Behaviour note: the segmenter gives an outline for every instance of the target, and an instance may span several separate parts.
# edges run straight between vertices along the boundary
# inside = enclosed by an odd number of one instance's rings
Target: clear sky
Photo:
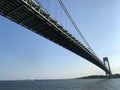
[[[0,17],[0,80],[4,80],[33,79],[55,79],[72,78],[90,75],[105,74],[104,71],[103,71],[91,63],[77,55],[52,42],[42,37],[23,27],[1,16]],[[102,60],[102,58],[107,56],[109,59],[111,67],[113,73],[120,73],[120,19],[120,0],[66,0],[62,0],[83,34],[94,51],[101,60]]]

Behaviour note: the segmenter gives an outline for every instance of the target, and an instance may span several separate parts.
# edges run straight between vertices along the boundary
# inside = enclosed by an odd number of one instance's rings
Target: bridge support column
[[[109,62],[108,57],[104,57],[103,60],[104,65],[108,68],[109,72],[106,72],[106,76],[111,76],[112,75],[110,66]]]

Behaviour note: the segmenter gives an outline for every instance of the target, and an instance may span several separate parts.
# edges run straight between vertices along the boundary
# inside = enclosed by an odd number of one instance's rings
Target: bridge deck
[[[28,2],[31,0],[0,0],[0,14],[5,17],[6,17],[15,22],[21,25],[38,34],[50,40],[67,49],[71,51],[84,58],[93,63],[102,69],[107,72],[109,72],[107,68],[105,67],[101,61],[79,42],[61,26],[51,17],[50,16],[44,9],[37,5],[33,2]]]

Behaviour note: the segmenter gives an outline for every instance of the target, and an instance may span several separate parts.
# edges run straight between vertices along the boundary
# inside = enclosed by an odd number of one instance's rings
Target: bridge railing
[[[90,52],[96,56],[94,52],[92,51],[91,50],[84,40],[83,41],[82,37],[79,36],[75,29],[75,28],[65,13],[60,5],[57,0],[41,0],[37,1],[33,0],[21,0],[23,1],[27,4],[29,5],[35,10],[39,13],[41,14],[46,18],[53,24],[55,25],[62,30],[63,30],[63,32],[67,33],[68,37],[69,36],[77,42],[86,49],[90,51]]]
[[[24,22],[24,20],[26,18],[25,16],[27,15],[28,16],[30,15],[30,13],[27,13],[26,15],[22,14],[24,18],[18,18],[21,17],[21,13],[25,13],[25,12],[31,12],[32,15],[31,16],[27,18],[29,20],[29,18],[33,17],[34,16],[40,19],[41,21],[44,21],[40,23],[46,23],[49,26],[50,26],[49,28],[51,28],[51,30],[55,30],[56,33],[58,33],[59,32],[61,36],[64,36],[65,38],[64,39],[67,39],[69,43],[69,42],[72,43],[73,46],[72,47],[69,47],[69,50],[72,51],[79,55],[82,54],[81,56],[83,56],[85,58],[85,56],[83,55],[83,53],[81,53],[81,50],[83,50],[85,52],[84,54],[87,53],[86,55],[88,55],[88,58],[86,57],[86,59],[88,59],[89,61],[97,65],[97,66],[101,67],[102,69],[105,70],[106,72],[109,72],[108,69],[106,68],[106,66],[103,65],[102,61],[99,60],[99,58],[96,57],[96,56],[94,56],[94,54],[91,53],[88,48],[85,47],[86,46],[81,43],[81,42],[76,39],[76,37],[73,36],[73,34],[71,34],[67,31],[67,29],[64,28],[64,26],[61,25],[61,24],[59,24],[59,22],[57,22],[57,20],[54,19],[49,13],[49,12],[46,11],[43,7],[32,0],[20,0],[19,2],[18,0],[14,0],[14,2],[10,2],[10,3],[8,3],[9,1],[7,2],[7,1],[3,1],[3,4],[1,0],[1,7],[0,8],[3,8],[1,9],[1,13],[4,13],[2,15],[18,23],[18,24],[20,24],[24,26],[24,24],[22,22]],[[76,49],[77,52],[74,51],[74,50],[71,50],[74,46],[79,48],[79,47],[82,48],[78,50]],[[42,30],[41,27],[38,27],[36,31],[37,34],[37,30],[39,30],[40,31],[40,28]],[[11,4],[11,7],[9,8],[8,7],[6,8],[6,6],[9,6],[9,4]],[[30,30],[32,30],[31,26],[26,28],[29,28]],[[24,9],[20,11],[19,9],[21,9],[21,7],[23,8],[24,7]],[[13,12],[17,12],[18,13],[18,17],[17,17],[16,13]],[[11,8],[15,7],[14,9],[11,9]],[[17,17],[17,18],[14,18],[14,16]],[[5,6],[4,3],[7,5]],[[12,13],[14,13],[13,16]],[[2,7],[3,5],[4,7]],[[2,11],[2,9],[4,10]],[[48,29],[47,27],[46,29]],[[89,60],[88,58],[90,58]],[[29,25],[30,23],[28,24]],[[38,26],[39,24],[37,25]],[[53,27],[53,28],[50,27]],[[95,61],[92,61],[95,60]],[[8,11],[10,11],[8,12]],[[22,12],[20,13],[20,12]],[[50,38],[48,37],[48,38]],[[61,45],[61,46],[63,46]],[[68,46],[70,46],[68,45]],[[80,51],[78,52],[78,51]],[[14,3],[15,2],[15,3]],[[25,10],[25,11],[24,11]],[[35,20],[36,21],[36,20]],[[33,21],[34,22],[34,21]],[[28,22],[27,22],[28,23]],[[26,26],[26,25],[25,25]],[[53,29],[54,28],[54,29]],[[33,29],[34,30],[34,29]],[[97,60],[97,61],[96,61]]]

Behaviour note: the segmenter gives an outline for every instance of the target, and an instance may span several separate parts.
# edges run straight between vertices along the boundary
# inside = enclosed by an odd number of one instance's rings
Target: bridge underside
[[[69,50],[86,59],[96,65],[102,69],[107,72],[109,72],[109,71],[99,59],[86,48],[77,40],[70,34],[61,26],[55,21],[49,15],[45,10],[39,7],[34,8],[34,3],[33,3],[32,7],[30,2],[30,5],[27,1],[29,0],[0,0],[0,14],[5,17],[9,18],[11,20],[21,25],[38,34],[48,39]]]

